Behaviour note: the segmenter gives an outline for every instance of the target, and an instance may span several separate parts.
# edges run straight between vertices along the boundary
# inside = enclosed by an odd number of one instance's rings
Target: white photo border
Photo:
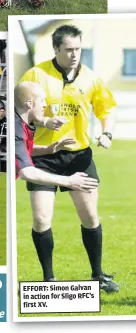
[[[115,13],[113,14],[118,13],[136,13],[136,1],[134,0],[108,0],[108,13]]]

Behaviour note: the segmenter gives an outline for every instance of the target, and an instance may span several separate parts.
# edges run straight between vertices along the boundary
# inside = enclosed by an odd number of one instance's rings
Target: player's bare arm
[[[38,156],[42,155],[51,154],[58,152],[59,150],[63,150],[67,148],[65,147],[68,146],[75,144],[77,142],[72,138],[68,138],[66,139],[62,139],[58,141],[57,141],[52,144],[48,146],[44,146],[34,145],[33,148],[32,155],[35,156],[35,155]]]
[[[116,109],[115,107],[111,109],[109,113],[105,118],[101,120],[102,131],[102,135],[98,138],[98,146],[101,146],[105,148],[110,148],[110,147],[112,143],[112,135],[115,123],[116,115]]]
[[[54,130],[59,131],[63,124],[67,123],[67,119],[65,117],[61,116],[55,116],[51,118],[49,117],[44,117],[38,121],[38,118],[37,121],[34,121],[35,126],[38,127],[43,127],[47,128],[51,130]]]
[[[78,172],[71,176],[62,176],[51,174],[34,167],[35,166],[29,166],[19,171],[19,177],[24,180],[31,181],[32,183],[47,184],[67,187],[73,190],[79,190],[87,192],[91,191],[93,189],[97,188],[98,184],[98,182],[96,179],[90,178],[84,173],[80,173]]]

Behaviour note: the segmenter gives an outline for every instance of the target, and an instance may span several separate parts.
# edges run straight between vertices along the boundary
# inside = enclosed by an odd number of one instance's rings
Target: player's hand
[[[108,137],[107,135],[102,134],[98,139],[97,137],[98,143],[97,144],[99,148],[101,146],[107,149],[107,148],[111,148],[110,147],[112,143],[112,142]]]
[[[75,144],[77,142],[72,138],[68,138],[61,140],[55,143],[57,144],[54,146],[54,151],[52,152],[56,152],[60,150],[65,150],[67,145]]]
[[[55,153],[59,151],[60,150],[65,150],[65,146],[73,144],[77,143],[76,142],[73,138],[68,138],[58,141],[55,142],[49,146],[50,152],[51,153]]]
[[[68,177],[68,183],[67,187],[71,188],[73,190],[78,190],[86,192],[91,192],[91,190],[96,189],[98,186],[98,180],[91,178],[89,178],[87,174],[79,172],[78,172],[74,174],[73,175]]]
[[[59,131],[62,125],[68,122],[66,118],[61,116],[54,116],[53,118],[49,118],[46,124],[46,127],[51,130],[54,130]]]

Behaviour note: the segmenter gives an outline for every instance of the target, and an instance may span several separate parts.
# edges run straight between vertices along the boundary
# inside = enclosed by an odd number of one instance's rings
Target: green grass
[[[6,265],[6,174],[0,172],[0,266],[2,266]]]
[[[136,142],[114,141],[111,149],[105,150],[101,148],[93,147],[94,157],[101,180],[100,188],[99,207],[99,214],[103,229],[103,271],[110,273],[116,272],[116,280],[120,285],[120,293],[113,295],[107,295],[101,291],[101,314],[95,313],[94,315],[104,316],[117,315],[136,315],[136,261],[135,257],[136,251],[136,173]],[[62,194],[58,192],[57,196],[54,216],[53,221],[53,229],[55,245],[54,256],[54,269],[57,280],[85,280],[90,278],[90,269],[87,256],[82,244],[80,232],[80,223],[68,193]],[[42,274],[31,238],[31,226],[32,218],[28,194],[25,188],[23,181],[17,181],[18,243],[18,280],[27,281],[37,281],[42,279]],[[94,314],[82,314],[91,316]]]
[[[12,0],[12,7],[9,9],[0,9],[0,30],[3,31],[7,30],[7,19],[8,15],[24,15],[51,14],[86,14],[93,13],[91,14],[100,13],[106,13],[107,11],[107,0],[81,0],[83,1],[79,0],[74,1],[70,0],[64,1],[66,0],[45,0],[45,4],[42,8],[36,9],[33,8],[27,1],[28,0]]]

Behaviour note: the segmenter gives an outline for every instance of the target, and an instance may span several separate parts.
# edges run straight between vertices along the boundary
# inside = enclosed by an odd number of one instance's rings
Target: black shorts
[[[95,164],[92,158],[92,151],[89,146],[88,148],[79,151],[75,151],[73,152],[60,150],[60,151],[54,154],[51,154],[39,156],[35,156],[32,158],[35,166],[36,167],[45,171],[56,174],[65,176],[69,176],[77,172],[85,172],[90,177],[99,180]],[[41,185],[28,182],[27,183],[27,190],[30,191],[51,191],[56,192],[57,190],[57,186],[49,185]],[[69,191],[69,189],[65,187],[60,187],[61,192],[65,191]]]

